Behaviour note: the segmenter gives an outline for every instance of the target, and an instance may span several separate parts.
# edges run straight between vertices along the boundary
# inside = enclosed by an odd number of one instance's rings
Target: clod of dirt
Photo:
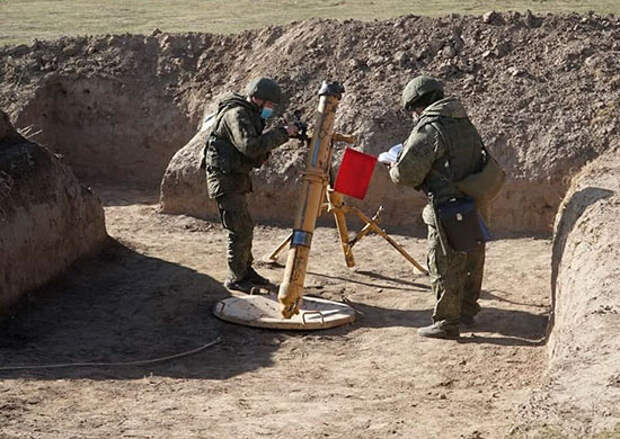
[[[19,135],[10,123],[6,113],[0,112],[0,312],[15,301],[26,291],[42,285],[63,271],[79,257],[92,253],[101,247],[107,237],[102,206],[96,196],[88,189],[80,185],[70,169],[49,151]]]

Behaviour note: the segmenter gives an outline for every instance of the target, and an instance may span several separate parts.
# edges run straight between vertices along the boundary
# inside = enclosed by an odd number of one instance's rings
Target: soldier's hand
[[[285,126],[285,128],[288,134],[289,138],[295,138],[298,136],[299,132],[299,130],[295,123],[289,123],[289,124]]]
[[[257,162],[258,166],[256,167],[260,167],[266,162],[267,162],[270,157],[270,152],[268,152],[262,155],[257,158]]]

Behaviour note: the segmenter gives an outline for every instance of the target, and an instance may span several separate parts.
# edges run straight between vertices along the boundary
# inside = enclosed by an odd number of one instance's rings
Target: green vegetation
[[[536,13],[553,12],[558,13],[594,11],[603,14],[620,12],[620,3],[616,0],[594,0],[586,2],[579,0],[501,0],[489,1],[467,0],[185,0],[181,1],[159,0],[0,0],[0,44],[28,43],[33,39],[49,39],[68,34],[79,35],[118,33],[149,33],[156,28],[170,32],[198,31],[203,32],[228,33],[275,24],[281,24],[313,17],[350,18],[366,20],[381,19],[408,14],[436,16],[449,13],[470,14],[481,14],[490,10],[531,10]]]

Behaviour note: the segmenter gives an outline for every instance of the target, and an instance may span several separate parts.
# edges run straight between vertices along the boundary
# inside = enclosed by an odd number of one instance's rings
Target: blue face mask
[[[263,107],[260,117],[265,120],[270,118],[271,117],[273,113],[273,109],[271,108]]]

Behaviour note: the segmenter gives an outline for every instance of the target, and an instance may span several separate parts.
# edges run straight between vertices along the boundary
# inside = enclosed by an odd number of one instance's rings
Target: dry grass
[[[457,0],[239,0],[143,0],[137,1],[109,0],[0,0],[0,44],[28,43],[33,39],[49,39],[68,34],[81,35],[119,33],[149,33],[155,28],[171,32],[198,31],[202,32],[231,33],[272,24],[280,24],[313,17],[352,18],[367,20],[387,18],[406,14],[427,15],[439,15],[451,13],[468,14],[480,14],[490,10],[531,10],[536,13],[549,12],[561,13],[594,11],[598,13],[620,13],[620,3],[616,0],[579,1],[575,0],[497,0],[493,1]]]

